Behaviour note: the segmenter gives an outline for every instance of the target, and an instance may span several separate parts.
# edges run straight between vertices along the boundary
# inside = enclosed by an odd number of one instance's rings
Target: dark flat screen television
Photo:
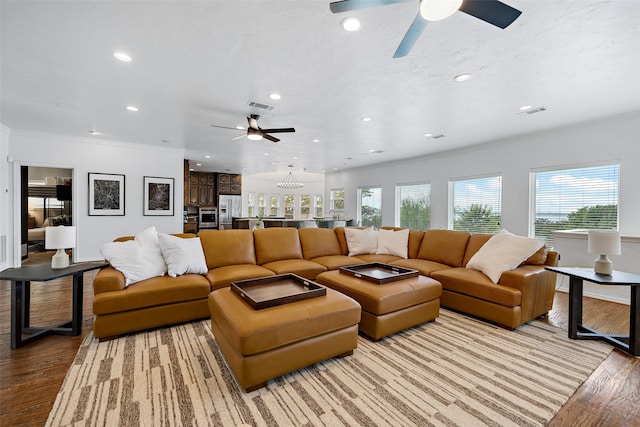
[[[71,201],[72,199],[72,188],[71,186],[63,185],[56,185],[56,198],[60,201]]]

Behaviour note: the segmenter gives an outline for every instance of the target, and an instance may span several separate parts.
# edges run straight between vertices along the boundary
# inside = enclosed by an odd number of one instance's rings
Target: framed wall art
[[[125,175],[115,174],[89,173],[89,216],[125,216]]]
[[[143,216],[174,216],[174,178],[152,177],[144,176],[144,197]]]

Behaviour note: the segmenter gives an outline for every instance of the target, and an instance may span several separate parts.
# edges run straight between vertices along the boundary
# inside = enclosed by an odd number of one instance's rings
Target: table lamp
[[[598,254],[599,258],[595,260],[594,268],[595,274],[607,275],[611,275],[613,271],[613,266],[611,261],[609,260],[608,255],[619,255],[621,252],[621,243],[619,231],[611,230],[589,230],[588,235],[588,252],[594,254]]]
[[[76,230],[75,226],[58,226],[54,227],[45,227],[45,249],[57,249],[56,254],[52,257],[51,266],[52,269],[61,269],[69,267],[69,257],[65,250],[66,248],[75,248],[76,234]]]

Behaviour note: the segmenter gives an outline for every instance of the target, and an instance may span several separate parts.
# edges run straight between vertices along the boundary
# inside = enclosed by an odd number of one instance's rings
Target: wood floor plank
[[[0,426],[41,426],[45,423],[67,371],[73,360],[80,344],[92,326],[92,282],[95,272],[85,275],[82,334],[78,337],[50,336],[34,342],[15,350],[10,350],[10,281],[0,281]],[[592,374],[563,407],[549,425],[554,426],[640,426],[640,357],[634,357],[615,349],[611,354]],[[70,318],[70,277],[40,285],[35,283],[32,287],[32,311],[37,321],[55,323]],[[584,312],[585,323],[597,329],[613,333],[626,333],[628,329],[628,306],[585,297]],[[568,319],[567,313],[568,299],[565,293],[557,292],[553,309],[544,321],[566,330]]]

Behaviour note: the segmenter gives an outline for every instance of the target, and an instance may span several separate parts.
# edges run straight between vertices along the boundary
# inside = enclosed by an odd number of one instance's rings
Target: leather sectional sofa
[[[312,280],[323,272],[344,266],[372,262],[382,262],[415,269],[442,283],[441,306],[484,319],[511,329],[545,314],[551,309],[555,290],[555,274],[543,268],[557,264],[558,254],[543,248],[515,269],[504,272],[497,285],[479,271],[464,266],[492,235],[447,230],[409,231],[407,259],[394,255],[368,254],[350,256],[344,227],[334,229],[312,228],[270,228],[255,230],[206,230],[199,233],[208,270],[207,275],[187,274],[175,277],[154,277],[126,286],[123,274],[110,266],[99,271],[94,280],[94,337],[102,339],[156,327],[209,317],[208,296],[213,290],[229,286],[230,282],[287,273],[294,273]],[[196,235],[178,235],[185,239]],[[133,237],[124,237],[117,240],[127,240]]]

